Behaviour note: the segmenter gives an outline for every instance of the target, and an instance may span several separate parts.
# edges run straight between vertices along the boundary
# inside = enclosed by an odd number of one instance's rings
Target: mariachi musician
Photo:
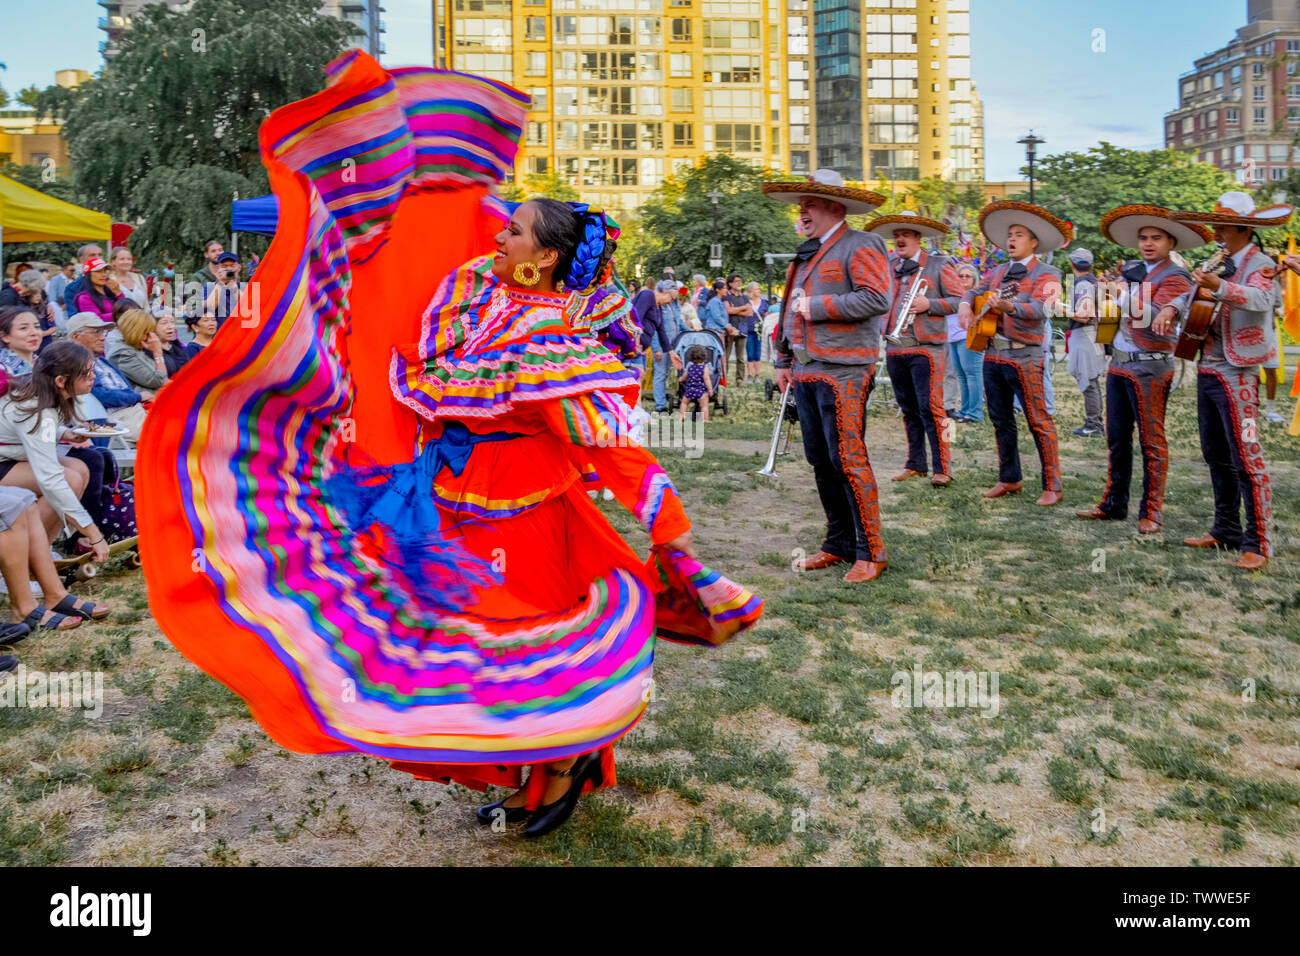
[[[1290,218],[1293,207],[1281,205],[1259,210],[1246,192],[1225,192],[1212,213],[1176,212],[1175,220],[1209,226],[1229,259],[1223,276],[1200,268],[1192,274],[1192,282],[1220,305],[1204,338],[1197,379],[1199,427],[1203,457],[1210,469],[1215,501],[1215,519],[1209,534],[1184,540],[1188,547],[1240,550],[1237,568],[1255,571],[1265,567],[1270,557],[1271,486],[1259,436],[1259,388],[1261,363],[1270,360],[1274,349],[1264,327],[1273,321],[1274,269],[1272,260],[1263,252],[1255,230],[1283,226]],[[1167,317],[1158,317],[1152,328],[1158,334],[1168,334],[1174,327]],[[1194,298],[1187,318],[1198,307]],[[1244,529],[1241,518],[1243,500],[1245,509]]]
[[[904,421],[909,453],[904,471],[893,479],[896,483],[928,475],[926,443],[929,439],[933,462],[932,486],[943,487],[952,483],[951,458],[943,391],[947,360],[947,316],[956,312],[964,289],[952,258],[928,252],[922,247],[923,240],[939,241],[948,231],[946,224],[909,212],[877,218],[866,226],[866,231],[894,241],[894,252],[889,260],[895,276],[893,305],[887,318],[886,366]],[[900,313],[907,304],[907,316]],[[908,299],[914,288],[918,293]]]
[[[1172,260],[1169,253],[1204,246],[1213,239],[1209,231],[1202,226],[1174,221],[1168,209],[1146,205],[1125,205],[1103,215],[1099,228],[1104,237],[1120,246],[1138,250],[1142,260],[1126,264],[1123,273],[1126,290],[1120,298],[1120,324],[1113,341],[1113,355],[1106,382],[1107,438],[1109,449],[1108,482],[1101,501],[1095,508],[1075,513],[1086,520],[1123,520],[1127,517],[1133,464],[1133,433],[1136,426],[1143,459],[1144,472],[1142,502],[1138,522],[1139,534],[1154,534],[1160,531],[1169,457],[1165,428],[1166,407],[1173,377],[1176,334],[1157,334],[1153,327],[1158,317],[1160,328],[1169,328],[1190,301],[1192,287],[1191,274]]]
[[[882,538],[878,491],[864,439],[867,402],[874,387],[883,321],[893,297],[892,276],[883,239],[849,228],[845,215],[869,213],[885,201],[883,195],[845,186],[842,177],[832,170],[818,170],[805,182],[764,182],[763,193],[798,206],[801,234],[807,237],[789,267],[776,337],[777,384],[783,391],[792,383],[808,463],[813,467],[818,492],[827,520],[827,533],[820,552],[800,562],[803,570],[816,570],[844,563],[852,564],[844,580],[854,583],[876,580],[888,565],[888,554]]]
[[[1038,258],[1066,246],[1073,235],[1073,226],[1041,207],[1016,201],[997,201],[985,207],[979,219],[984,237],[1007,253],[1009,262],[988,271],[979,287],[966,293],[958,310],[963,328],[969,329],[976,317],[974,306],[978,297],[990,294],[987,305],[998,317],[998,330],[987,348],[983,367],[986,402],[995,429],[1000,475],[997,484],[983,495],[987,498],[998,498],[1024,490],[1012,398],[1019,397],[1036,444],[1042,468],[1043,493],[1035,504],[1049,508],[1063,500],[1057,430],[1047,409],[1044,382],[1043,344],[1061,294],[1061,271]]]

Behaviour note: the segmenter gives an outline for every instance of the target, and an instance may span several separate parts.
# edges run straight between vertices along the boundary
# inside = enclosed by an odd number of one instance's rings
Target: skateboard
[[[61,559],[54,561],[55,568],[66,581],[75,581],[80,582],[88,580],[97,574],[100,566],[91,560],[91,552],[72,558]],[[135,569],[140,568],[140,559],[138,549],[138,537],[133,536],[109,544],[109,557],[125,551],[130,552],[127,562],[128,568]]]

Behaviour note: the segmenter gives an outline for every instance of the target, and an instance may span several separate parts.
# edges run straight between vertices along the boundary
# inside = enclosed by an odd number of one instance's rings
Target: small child
[[[685,422],[688,403],[701,402],[702,420],[708,423],[710,407],[709,400],[714,394],[711,369],[708,364],[709,354],[707,349],[701,345],[691,346],[687,353],[687,366],[684,372],[683,387],[683,397],[680,408],[681,418]]]

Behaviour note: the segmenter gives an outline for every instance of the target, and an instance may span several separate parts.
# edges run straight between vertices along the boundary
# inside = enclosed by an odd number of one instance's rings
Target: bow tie
[[[1003,278],[1003,282],[1016,281],[1021,280],[1028,274],[1028,270],[1023,263],[1016,262],[1009,267]]]
[[[1148,271],[1144,262],[1136,262],[1125,268],[1122,273],[1124,279],[1130,283],[1144,283],[1147,277]]]
[[[1236,262],[1232,257],[1228,257],[1224,261],[1218,274],[1220,278],[1225,280],[1230,279],[1237,273],[1238,269]]]
[[[903,279],[913,274],[919,270],[920,266],[917,261],[910,259],[906,259],[900,261],[895,268],[895,274],[899,279]]]
[[[797,249],[794,261],[797,263],[802,263],[811,260],[820,250],[822,244],[820,239],[813,238],[806,241]]]

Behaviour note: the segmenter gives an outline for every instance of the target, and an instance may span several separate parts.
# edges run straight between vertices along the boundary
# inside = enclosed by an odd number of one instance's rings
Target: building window
[[[1295,126],[1300,124],[1300,107],[1288,107],[1287,119],[1288,125]]]
[[[547,71],[547,54],[544,52],[529,52],[525,54],[525,76],[545,76]]]
[[[1226,110],[1225,123],[1228,125],[1238,125],[1240,121],[1240,117],[1239,110],[1234,108],[1230,108]]]
[[[706,21],[704,25],[704,43],[705,47],[744,49],[758,49],[760,45],[760,24],[756,20]]]
[[[1288,99],[1300,99],[1300,83],[1290,83],[1288,86]]]
[[[527,145],[532,146],[546,146],[548,141],[548,124],[541,122],[529,122],[527,132]]]
[[[1263,85],[1257,85],[1253,87],[1253,103],[1266,102],[1266,98],[1267,88]]]
[[[1253,114],[1253,121],[1254,125],[1259,126],[1265,125],[1267,121],[1265,108],[1255,108]]]
[[[721,123],[705,126],[705,150],[738,153],[756,153],[762,151],[762,126],[754,124],[730,124]]]
[[[1295,54],[1300,53],[1300,40],[1293,40],[1286,40],[1286,52],[1289,54]]]
[[[693,91],[690,89],[675,88],[671,90],[671,111],[676,113],[685,112],[693,112],[694,108],[693,103]]]
[[[548,108],[548,92],[546,88],[533,88],[529,90],[531,100],[530,107],[530,111],[535,112],[546,112]]]
[[[673,123],[673,148],[694,148],[694,130],[693,123]]]
[[[688,18],[671,18],[671,26],[670,39],[674,42],[691,42],[692,38],[692,21]]]
[[[525,39],[528,41],[545,41],[546,37],[546,22],[544,17],[534,17],[530,16],[525,18]]]
[[[1271,180],[1278,181],[1286,179],[1287,170],[1285,168],[1275,167],[1270,170]]]
[[[760,57],[755,55],[737,54],[706,54],[704,58],[704,82],[739,83],[761,83]]]
[[[690,78],[693,74],[692,55],[688,53],[684,54],[679,54],[675,53],[670,55],[670,76],[676,78]]]
[[[1252,77],[1258,79],[1264,77],[1265,68],[1263,63],[1252,63]]]

